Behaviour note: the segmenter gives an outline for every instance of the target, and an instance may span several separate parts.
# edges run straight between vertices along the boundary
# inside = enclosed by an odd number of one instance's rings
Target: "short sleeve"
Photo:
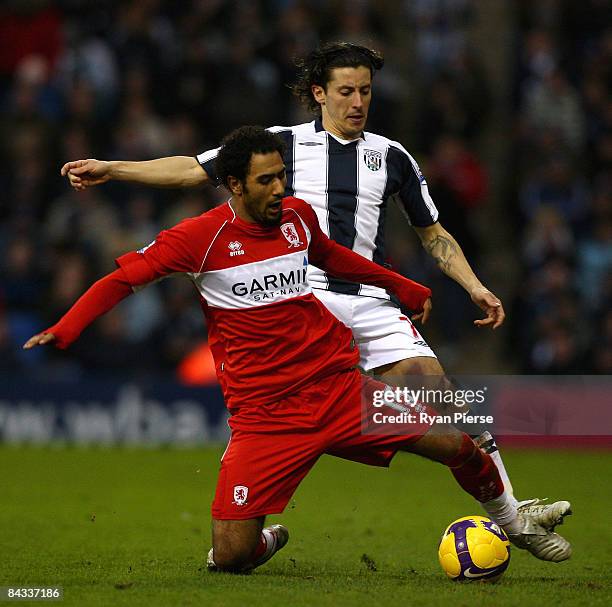
[[[391,188],[390,194],[397,194],[401,207],[406,214],[411,225],[418,227],[426,227],[437,222],[439,213],[429,193],[426,180],[414,158],[402,147],[394,145],[389,148],[388,155],[388,182]]]
[[[208,176],[212,183],[218,186],[220,184],[215,165],[220,148],[216,148],[201,153],[196,156],[196,159]]]

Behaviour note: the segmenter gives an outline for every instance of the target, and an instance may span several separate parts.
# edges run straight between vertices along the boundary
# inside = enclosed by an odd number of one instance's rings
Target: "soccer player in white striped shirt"
[[[438,220],[438,211],[429,194],[426,181],[414,159],[401,144],[365,130],[372,93],[373,74],[383,67],[383,59],[376,51],[349,43],[332,43],[315,50],[299,63],[300,75],[293,91],[318,117],[312,122],[289,127],[272,127],[286,142],[287,193],[308,201],[314,208],[323,231],[331,238],[369,259],[382,264],[385,258],[383,236],[385,214],[389,198],[396,197],[426,251],[432,256],[441,270],[464,288],[474,303],[485,313],[485,317],[474,321],[475,326],[497,329],[504,322],[505,314],[501,301],[480,282],[467,261],[459,245]],[[418,375],[443,376],[444,372],[437,358],[411,321],[427,321],[429,309],[408,319],[383,289],[340,281],[315,268],[309,275],[309,280],[318,298],[352,330],[361,353],[361,366],[366,370],[391,382],[399,376]],[[141,162],[82,160],[66,163],[61,170],[75,189],[80,190],[113,179],[163,187],[189,187],[217,181],[215,168],[216,148],[193,157],[177,156]],[[517,503],[537,513],[543,526],[553,529],[569,511],[569,503],[539,504],[537,499]],[[512,495],[512,487],[493,437],[486,431],[474,439],[476,443],[493,457],[508,492]]]

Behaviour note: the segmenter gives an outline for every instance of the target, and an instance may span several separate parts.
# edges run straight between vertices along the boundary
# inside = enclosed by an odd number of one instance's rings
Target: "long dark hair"
[[[316,101],[312,93],[312,85],[318,85],[326,89],[328,83],[331,78],[331,72],[334,68],[343,67],[358,67],[363,66],[369,68],[372,76],[384,66],[384,59],[380,53],[372,49],[362,46],[346,42],[335,42],[322,45],[310,53],[305,58],[296,60],[295,63],[299,71],[297,80],[290,87],[294,94],[314,113],[320,113],[320,106]]]

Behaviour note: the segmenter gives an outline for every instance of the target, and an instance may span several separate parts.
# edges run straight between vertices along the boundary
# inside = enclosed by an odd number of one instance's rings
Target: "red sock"
[[[261,533],[258,543],[250,559],[251,562],[255,562],[258,558],[262,556],[267,549],[267,542],[265,537],[263,533]]]
[[[490,456],[477,447],[469,436],[464,433],[461,446],[456,456],[445,462],[462,488],[480,502],[486,502],[500,496],[505,489],[498,470]]]

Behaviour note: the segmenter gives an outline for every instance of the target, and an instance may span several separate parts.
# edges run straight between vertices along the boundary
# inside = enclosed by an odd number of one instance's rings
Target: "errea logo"
[[[229,256],[231,257],[240,255],[244,255],[245,252],[242,248],[242,243],[238,241],[233,241],[228,244],[228,247],[230,251]]]

